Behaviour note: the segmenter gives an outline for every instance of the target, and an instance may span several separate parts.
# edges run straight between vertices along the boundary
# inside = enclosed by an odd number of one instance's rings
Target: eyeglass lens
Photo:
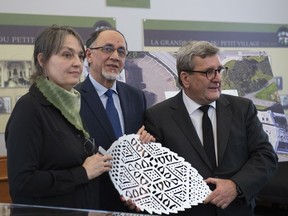
[[[226,68],[220,68],[215,70],[214,69],[208,70],[206,73],[208,79],[210,80],[215,78],[218,72],[221,76],[222,74],[222,73],[226,71]]]
[[[104,45],[102,48],[103,52],[110,54],[111,54],[116,50],[115,47],[114,47],[110,45]],[[117,52],[120,57],[125,57],[127,53],[126,49],[122,47],[121,47],[117,49]]]

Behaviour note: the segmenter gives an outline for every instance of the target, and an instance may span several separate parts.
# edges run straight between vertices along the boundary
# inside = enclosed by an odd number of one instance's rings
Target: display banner
[[[268,55],[274,76],[277,78],[277,86],[281,101],[281,102],[288,119],[288,78],[287,73],[288,63],[287,59],[288,53],[288,24],[271,24],[249,23],[212,22],[196,21],[155,20],[149,19],[143,20],[144,42],[144,51],[166,51],[168,52],[177,51],[182,44],[192,40],[206,40],[211,42],[218,46],[221,50],[240,51],[253,51],[257,52],[261,51],[263,54]]]
[[[91,33],[96,30],[108,26],[115,27],[116,23],[114,18],[100,17],[86,17],[64,16],[36,15],[12,14],[0,13],[0,95],[0,144],[2,145],[2,139],[6,124],[9,117],[15,104],[20,97],[27,92],[30,85],[29,78],[32,73],[32,58],[35,39],[42,29],[53,24],[71,26],[81,35],[84,42],[86,41]]]
[[[274,24],[260,24],[238,23],[205,22],[195,21],[174,21],[152,20],[145,19],[143,23],[144,29],[144,47],[179,47],[184,43],[191,40],[204,40],[212,42],[219,47],[247,48],[254,47],[252,48],[277,47],[288,48],[288,25]]]
[[[106,26],[115,27],[115,18],[93,17],[86,17],[64,16],[38,15],[9,14],[0,13],[0,44],[33,44],[36,37],[43,27],[50,26],[54,24],[61,25],[66,25],[74,28],[82,37],[85,42],[89,36],[93,31]]]

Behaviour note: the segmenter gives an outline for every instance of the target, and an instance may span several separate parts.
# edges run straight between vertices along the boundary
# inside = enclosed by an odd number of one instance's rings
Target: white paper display
[[[150,213],[164,214],[175,213],[199,204],[209,195],[211,191],[206,183],[204,182],[202,177],[194,167],[189,163],[175,153],[164,147],[159,143],[142,144],[139,139],[139,135],[124,135],[111,145],[107,152],[113,156],[112,164],[112,168],[109,174],[118,192],[127,199],[131,199],[143,212],[145,210]]]

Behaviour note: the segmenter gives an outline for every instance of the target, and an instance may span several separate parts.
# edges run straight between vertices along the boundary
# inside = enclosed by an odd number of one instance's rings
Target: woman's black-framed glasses
[[[95,142],[94,138],[86,138],[85,142],[84,143],[84,152],[89,155],[95,154],[96,153],[96,149]]]
[[[209,69],[206,71],[199,71],[186,69],[182,70],[188,73],[199,73],[206,74],[207,79],[211,81],[216,77],[216,76],[218,72],[221,76],[224,73],[226,73],[228,69],[228,67],[221,67],[217,69]]]
[[[119,56],[119,57],[123,58],[128,55],[128,50],[126,48],[122,47],[117,48],[117,49],[113,46],[108,44],[107,45],[96,47],[92,47],[88,49],[92,50],[96,50],[100,49],[103,52],[107,54],[111,54],[110,55],[115,52],[116,49],[118,54]]]

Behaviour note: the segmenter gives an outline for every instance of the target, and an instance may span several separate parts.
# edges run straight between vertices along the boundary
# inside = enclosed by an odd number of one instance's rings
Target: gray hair
[[[190,41],[186,43],[178,50],[176,60],[176,64],[178,75],[178,81],[181,86],[183,86],[182,82],[180,78],[180,73],[186,69],[193,70],[195,66],[194,59],[195,56],[200,56],[198,57],[204,58],[208,56],[212,56],[217,54],[219,52],[219,48],[217,47],[213,44],[207,41]]]

